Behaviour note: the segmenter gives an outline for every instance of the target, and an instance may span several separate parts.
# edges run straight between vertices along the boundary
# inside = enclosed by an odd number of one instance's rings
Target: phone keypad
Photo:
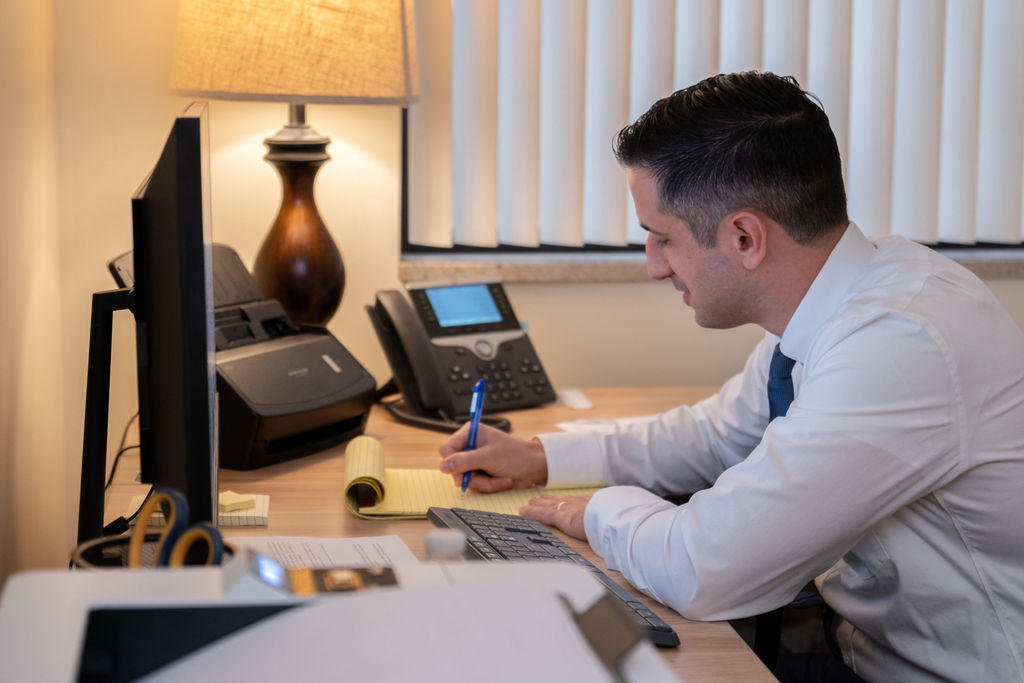
[[[472,361],[478,358],[468,349],[461,347],[450,348],[446,368],[446,376],[455,399],[456,413],[467,412],[474,384],[480,378],[487,382],[486,406],[493,410],[513,409],[532,406],[554,400],[554,392],[541,365],[529,343],[503,342],[494,361]]]

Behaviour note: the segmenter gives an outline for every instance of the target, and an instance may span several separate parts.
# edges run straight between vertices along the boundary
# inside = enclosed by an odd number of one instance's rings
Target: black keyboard
[[[639,624],[646,629],[650,642],[659,647],[678,647],[681,641],[670,626],[588,560],[555,535],[548,527],[532,519],[522,516],[453,508],[430,507],[426,516],[435,526],[459,529],[467,536],[466,557],[471,559],[500,560],[552,560],[575,563],[587,569],[612,593],[623,601]]]

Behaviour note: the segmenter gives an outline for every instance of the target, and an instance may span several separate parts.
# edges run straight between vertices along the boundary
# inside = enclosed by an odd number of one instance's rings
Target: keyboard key
[[[656,631],[675,634],[674,633],[673,629],[665,622],[659,618],[649,619],[651,623],[653,631]]]
[[[646,628],[650,628],[650,623],[644,616],[639,613],[634,611],[630,611],[629,614],[636,622],[640,624]]]

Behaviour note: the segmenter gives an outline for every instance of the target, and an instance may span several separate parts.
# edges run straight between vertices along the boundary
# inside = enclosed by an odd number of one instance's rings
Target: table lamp
[[[414,101],[418,90],[412,0],[180,0],[171,87],[176,94],[216,99],[275,101],[288,103],[288,123],[264,142],[269,151],[264,158],[278,170],[284,187],[281,208],[255,259],[254,274],[266,298],[278,299],[293,321],[324,326],[338,308],[346,279],[341,256],[316,207],[313,188],[318,169],[330,158],[325,149],[331,140],[306,124],[306,103],[379,104],[405,106]]]

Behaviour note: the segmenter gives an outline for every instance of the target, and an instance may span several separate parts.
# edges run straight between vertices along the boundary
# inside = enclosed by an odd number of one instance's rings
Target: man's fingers
[[[468,439],[469,424],[465,423],[438,449],[442,457],[447,457],[453,454],[464,450]]]
[[[514,483],[512,479],[507,477],[493,477],[474,469],[469,484],[468,489],[476,492],[487,493],[493,493],[507,490],[512,488]],[[455,486],[461,488],[462,482],[462,473],[452,475],[452,479]]]
[[[458,475],[464,472],[479,469],[479,454],[474,451],[460,451],[449,456],[443,459],[440,464],[441,471],[449,474]]]
[[[462,451],[456,452],[444,458],[440,464],[441,471],[446,473],[457,474],[467,471],[480,470],[488,471],[494,460],[494,449],[486,446],[472,451]]]
[[[572,537],[582,540],[586,540],[586,534],[584,524],[584,512],[589,497],[583,496],[552,496],[546,495],[531,499],[527,505],[519,509],[520,514],[530,517],[545,524],[556,527]]]
[[[473,490],[485,493],[492,493],[506,490],[512,488],[513,480],[507,477],[491,477],[484,474],[475,473],[470,480],[470,486]]]
[[[494,476],[487,472],[488,463],[492,460],[486,450],[458,452],[444,459],[440,464],[440,470],[445,473],[451,474],[454,482],[457,486],[461,487],[463,473],[472,472],[469,487],[475,491],[486,492],[499,492],[513,487],[513,481],[510,477]]]
[[[556,513],[553,508],[526,505],[519,510],[519,514],[533,519],[549,526],[557,528],[562,528],[558,518],[559,513]]]
[[[527,507],[537,511],[545,513],[554,511],[561,502],[564,506],[563,498],[545,494],[545,495],[534,497],[528,502]]]
[[[443,459],[440,464],[439,467],[442,472],[454,475],[460,475],[464,472],[479,468],[473,465],[472,459],[467,452],[459,452]]]
[[[528,504],[520,509],[520,514],[526,515],[546,524],[554,525],[554,516],[560,500],[553,496],[545,495],[537,497],[531,499]]]

